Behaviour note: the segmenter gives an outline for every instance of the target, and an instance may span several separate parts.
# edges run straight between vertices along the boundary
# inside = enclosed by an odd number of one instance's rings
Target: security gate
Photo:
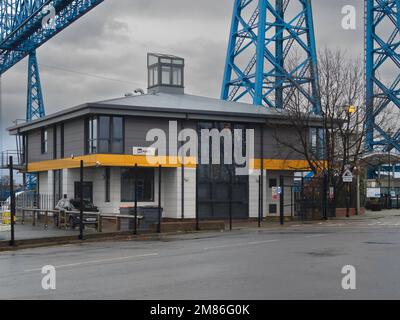
[[[335,193],[330,192],[326,177],[320,177],[306,178],[302,177],[296,178],[295,176],[293,184],[283,186],[283,194],[290,194],[290,197],[285,195],[283,205],[286,207],[290,207],[292,218],[300,220],[319,220],[335,216],[335,203],[334,198],[330,197],[330,195]]]

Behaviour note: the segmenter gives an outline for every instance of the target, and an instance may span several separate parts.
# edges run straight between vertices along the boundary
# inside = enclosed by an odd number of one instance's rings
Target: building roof
[[[280,110],[244,103],[225,101],[219,99],[183,94],[174,94],[159,93],[155,94],[148,94],[124,97],[92,103],[88,103],[71,108],[69,108],[34,121],[17,125],[8,129],[11,134],[15,134],[35,129],[90,114],[108,114],[172,118],[181,119],[211,120],[220,121],[234,121],[256,123],[264,123],[268,120],[278,119],[283,120],[287,119],[288,114],[284,110]],[[320,122],[321,118],[315,117],[316,123]]]

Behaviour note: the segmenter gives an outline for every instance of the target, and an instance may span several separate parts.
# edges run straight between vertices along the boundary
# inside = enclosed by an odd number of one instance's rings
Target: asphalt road
[[[392,218],[389,224],[378,220],[347,223],[328,223],[261,230],[251,229],[220,233],[207,233],[169,237],[165,242],[138,242],[134,241],[99,243],[35,249],[0,253],[0,299],[194,299],[400,299],[400,221]],[[346,265],[352,265],[357,269],[356,290],[343,290],[341,269]],[[56,290],[43,290],[41,269],[45,265],[53,265],[56,269]]]

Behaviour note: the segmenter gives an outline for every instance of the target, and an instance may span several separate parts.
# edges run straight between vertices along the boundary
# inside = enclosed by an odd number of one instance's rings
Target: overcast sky
[[[233,0],[105,0],[102,4],[65,30],[38,50],[42,84],[47,114],[83,103],[123,96],[125,92],[147,87],[146,56],[147,52],[158,52],[178,55],[186,58],[185,84],[187,93],[215,97],[219,97],[231,19]],[[344,48],[351,56],[361,56],[363,49],[363,0],[313,0],[317,47]],[[1,119],[3,128],[10,126],[15,119],[24,119],[26,106],[27,61],[25,59],[2,76],[2,110]],[[341,26],[342,15],[341,10],[344,5],[354,5],[357,9],[358,18],[356,30],[344,30]],[[14,149],[14,141],[7,137],[3,130],[2,134],[4,149]],[[83,74],[93,74],[99,77],[88,76]],[[75,71],[80,73],[66,72],[65,70]],[[102,78],[114,79],[119,81],[106,80]]]

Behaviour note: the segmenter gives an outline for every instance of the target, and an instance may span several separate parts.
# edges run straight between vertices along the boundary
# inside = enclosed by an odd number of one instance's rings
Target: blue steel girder
[[[43,98],[40,79],[38,64],[35,50],[29,54],[28,69],[28,76],[27,109],[26,120],[29,121],[45,117],[45,111]]]
[[[399,29],[400,27],[400,0],[396,0],[397,14],[397,23]]]
[[[105,0],[2,0],[0,3],[0,76],[30,53],[42,45],[96,6]],[[55,8],[54,27],[48,28],[43,26],[42,20],[50,13],[44,8],[49,5]]]
[[[245,98],[249,99],[256,105],[263,105],[274,108],[284,108],[288,97],[296,90],[301,93],[312,106],[316,114],[320,114],[320,102],[318,96],[317,56],[316,52],[311,0],[235,0],[222,90],[221,97],[225,100],[239,101]],[[294,59],[288,64],[289,59],[293,58],[293,54],[299,52],[298,59],[293,63]]]
[[[387,110],[398,110],[400,107],[400,34],[399,30],[400,4],[400,0],[365,0],[366,6],[366,72],[366,106],[367,110],[366,129],[366,150],[371,152],[378,148],[387,151],[394,149],[400,151],[400,132],[398,131],[393,135],[386,133],[386,127],[396,126],[396,123],[381,125],[380,123]],[[382,80],[377,76],[382,76]]]

